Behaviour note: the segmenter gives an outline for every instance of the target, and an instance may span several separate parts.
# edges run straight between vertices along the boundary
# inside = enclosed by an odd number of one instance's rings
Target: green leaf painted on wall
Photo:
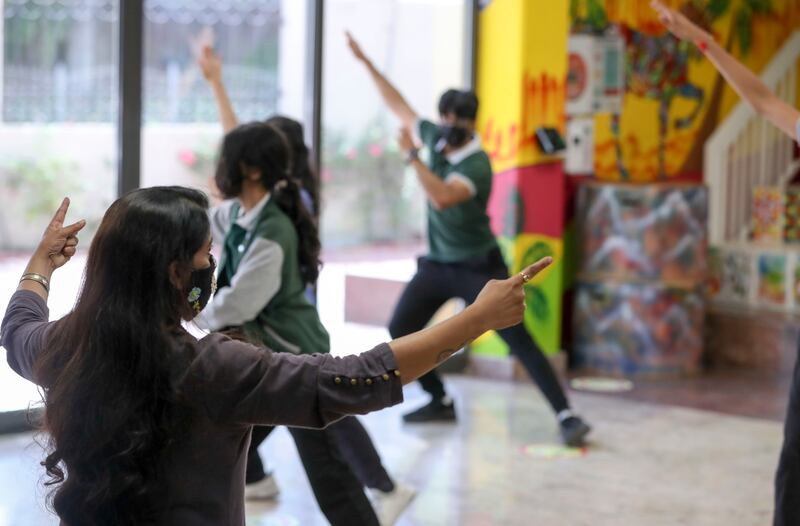
[[[534,285],[525,287],[525,299],[527,307],[538,321],[545,322],[549,319],[550,310],[547,298],[541,287]]]
[[[522,259],[521,270],[545,257],[551,256],[551,257],[555,255],[551,247],[547,243],[540,241],[535,243],[527,250]]]
[[[740,49],[744,56],[748,55],[752,46],[752,16],[753,12],[750,8],[746,7],[738,10],[735,16],[735,29]]]
[[[773,4],[772,0],[744,0],[746,5],[753,13],[762,14],[768,14],[772,13],[773,9]]]
[[[710,0],[706,8],[706,11],[711,18],[715,19],[721,16],[726,13],[729,8],[730,4],[730,0]]]

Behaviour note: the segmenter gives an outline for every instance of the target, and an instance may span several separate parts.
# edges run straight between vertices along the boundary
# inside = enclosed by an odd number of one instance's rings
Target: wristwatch
[[[405,163],[409,166],[412,162],[420,160],[419,159],[419,149],[417,148],[413,148],[408,151],[405,159]]]

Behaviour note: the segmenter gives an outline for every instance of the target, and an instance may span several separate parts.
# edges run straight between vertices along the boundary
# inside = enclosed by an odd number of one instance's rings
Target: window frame
[[[118,92],[119,108],[117,120],[117,197],[140,187],[141,175],[143,88],[144,0],[125,0],[120,2],[118,37],[119,61],[118,66]],[[312,154],[312,166],[320,174],[321,160],[320,144],[321,140],[323,44],[323,32],[325,0],[304,0],[308,3],[307,32],[307,52],[304,84],[305,100],[305,121],[311,125],[305,127]],[[476,75],[477,39],[479,0],[463,0],[472,6],[467,9],[464,22],[466,26],[464,47],[466,51],[465,83],[474,89]],[[36,427],[41,414],[41,409],[0,412],[0,435],[28,430]]]

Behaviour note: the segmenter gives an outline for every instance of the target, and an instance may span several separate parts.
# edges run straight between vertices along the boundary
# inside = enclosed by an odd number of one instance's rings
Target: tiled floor
[[[711,411],[738,416],[745,416],[782,422],[785,416],[791,379],[789,375],[770,372],[751,372],[740,369],[710,370],[696,377],[665,380],[636,381],[634,389],[629,392],[611,395],[625,399]]]
[[[772,478],[781,436],[780,423],[580,393],[572,395],[576,405],[594,424],[593,442],[585,455],[557,456],[565,451],[546,447],[557,444],[554,420],[538,391],[528,385],[449,377],[462,419],[459,425],[402,426],[399,414],[423,400],[417,386],[408,387],[406,404],[364,418],[392,474],[418,488],[419,494],[398,525],[610,526],[643,525],[743,526],[768,524],[771,512]],[[0,526],[29,526],[57,524],[40,510],[38,452],[29,435],[0,438]],[[325,523],[316,509],[289,435],[280,429],[262,448],[275,470],[283,492],[276,505],[248,508],[248,526],[310,526]]]
[[[406,388],[406,404],[364,418],[392,474],[418,487],[419,495],[398,524],[402,526],[423,525],[509,526],[744,525],[768,525],[772,503],[772,478],[779,448],[788,381],[786,377],[718,371],[695,379],[637,383],[633,391],[623,395],[572,394],[576,406],[594,424],[593,444],[584,455],[551,447],[558,444],[555,423],[539,392],[528,383],[495,382],[455,376],[448,379],[459,405],[460,425],[402,426],[399,414],[425,400],[418,386]],[[0,437],[0,526],[46,526],[58,524],[42,507],[41,470],[38,463],[41,453],[30,434]],[[263,452],[273,466],[283,491],[276,504],[248,508],[248,526],[312,526],[326,523],[317,510],[289,434],[280,429],[264,445]],[[385,330],[343,323],[343,275],[355,269],[345,260],[327,265],[320,288],[320,313],[332,336],[332,351],[337,354],[356,353],[388,338]],[[70,269],[65,269],[54,283],[51,305],[53,317],[68,311],[80,281],[81,259]],[[37,395],[35,390],[23,384],[0,365],[0,407],[18,407]],[[0,261],[0,311],[14,287],[21,260]],[[396,275],[414,271],[408,259],[397,259],[390,263]]]

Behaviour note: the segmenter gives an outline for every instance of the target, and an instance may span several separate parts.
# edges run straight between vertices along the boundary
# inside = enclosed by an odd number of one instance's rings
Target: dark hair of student
[[[265,122],[276,125],[284,134],[289,142],[292,153],[292,177],[298,181],[310,196],[313,207],[313,214],[320,214],[321,210],[320,206],[321,198],[319,178],[311,167],[309,150],[305,142],[302,124],[294,119],[279,115],[270,118]]]
[[[478,105],[478,99],[473,91],[465,91],[453,89],[449,89],[441,95],[438,105],[439,115],[453,114],[458,118],[466,119],[474,121],[477,117]]]
[[[234,198],[240,194],[245,176],[243,168],[257,169],[261,175],[261,182],[272,195],[278,205],[291,220],[295,227],[299,240],[298,254],[301,276],[306,284],[315,284],[319,275],[320,267],[320,241],[315,221],[302,202],[299,183],[290,175],[291,155],[288,139],[275,125],[262,122],[256,122],[239,126],[227,134],[223,140],[215,177],[216,184],[225,198]]]
[[[208,240],[210,234],[206,198],[201,192],[179,187],[157,187],[134,191],[117,200],[107,211],[91,245],[80,295],[74,309],[51,329],[46,350],[35,366],[37,379],[44,387],[45,414],[42,428],[47,434],[48,455],[43,463],[52,489],[49,503],[65,524],[72,526],[131,525],[146,524],[160,511],[154,508],[164,483],[162,457],[186,426],[181,420],[180,399],[173,382],[182,362],[169,337],[192,314],[187,298],[193,256]],[[186,277],[186,291],[176,288],[170,278],[170,264],[176,263],[179,274]]]

